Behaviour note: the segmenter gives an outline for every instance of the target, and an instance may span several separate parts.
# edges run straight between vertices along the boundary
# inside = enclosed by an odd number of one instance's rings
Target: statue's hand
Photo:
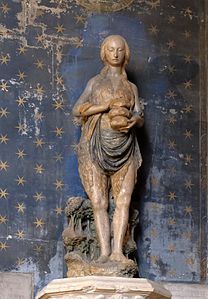
[[[144,121],[143,116],[137,113],[138,114],[134,114],[128,121],[128,125],[124,127],[122,127],[118,130],[121,132],[127,133],[133,126],[138,125],[139,127],[142,126]]]
[[[82,114],[89,109],[92,105],[90,102],[85,102],[85,103],[79,106],[78,110],[80,115],[84,115]]]

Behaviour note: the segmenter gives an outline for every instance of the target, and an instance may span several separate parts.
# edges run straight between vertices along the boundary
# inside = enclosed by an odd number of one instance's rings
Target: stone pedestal
[[[36,299],[103,299],[146,299],[144,298],[153,299],[167,299],[171,298],[171,293],[167,290],[160,284],[146,279],[138,278],[128,278],[112,277],[90,276],[85,277],[71,278],[60,279],[54,280],[47,285],[42,291],[38,293]]]

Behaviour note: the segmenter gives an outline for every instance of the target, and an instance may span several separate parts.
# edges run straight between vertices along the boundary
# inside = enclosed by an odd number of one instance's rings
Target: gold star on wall
[[[188,105],[184,107],[183,110],[185,113],[189,113],[193,111],[193,106],[192,105]]]
[[[18,106],[24,106],[24,104],[28,101],[23,97],[18,97],[18,100],[15,101],[18,103]]]
[[[169,40],[166,44],[168,48],[168,49],[172,49],[176,47],[176,44],[174,40]]]
[[[9,168],[9,165],[7,161],[4,161],[4,163],[1,159],[0,161],[0,171],[5,170],[3,171],[7,171],[7,168]]]
[[[24,80],[26,76],[24,72],[19,71],[19,74],[18,72],[17,76],[19,79],[19,81],[24,81]]]
[[[184,9],[184,14],[185,16],[189,16],[193,14],[192,9],[191,11],[190,7],[188,7]]]
[[[41,95],[43,95],[45,91],[44,90],[43,86],[41,86],[38,82],[37,87],[35,90],[38,96]]]
[[[176,144],[175,140],[169,140],[168,147],[170,150],[175,150],[176,146]]]
[[[176,17],[174,16],[168,16],[168,23],[170,24],[174,24],[176,20]]]
[[[168,119],[169,124],[173,124],[174,125],[177,121],[176,116],[174,115],[170,115],[167,117],[167,121]]]
[[[22,177],[18,176],[16,180],[14,181],[16,181],[18,185],[20,185],[24,186],[24,185],[26,181],[22,175]]]
[[[9,113],[10,113],[7,109],[9,108],[5,107],[7,108],[2,108],[1,106],[0,111],[0,118],[5,117],[6,119]]]
[[[44,68],[44,64],[43,60],[40,60],[38,58],[35,64],[37,68],[42,70]]]
[[[4,251],[2,250],[6,251],[9,247],[7,243],[5,242],[0,242],[0,251]]]
[[[148,32],[149,30],[150,34],[155,35],[157,35],[159,31],[158,27],[156,26],[158,25],[152,25],[148,28]]]
[[[176,174],[176,170],[174,166],[172,167],[171,167],[167,170],[169,171],[167,172],[173,176],[177,175]]]
[[[11,8],[9,7],[7,3],[3,3],[0,7],[0,9],[3,13],[4,15],[8,14]]]
[[[0,87],[1,90],[7,92],[8,92],[9,87],[10,87],[8,83],[9,82],[1,82]]]
[[[1,133],[0,138],[0,143],[3,144],[1,143],[7,144],[7,141],[10,139],[7,137],[7,133],[6,135],[2,135]]]
[[[55,28],[57,33],[59,33],[63,34],[63,33],[65,30],[64,26],[62,25],[64,24],[57,24],[57,26]]]
[[[8,218],[6,216],[0,215],[0,224],[5,224],[8,220]]]
[[[191,80],[187,80],[189,81],[185,81],[184,84],[183,82],[185,89],[191,89],[193,85]]]
[[[175,225],[176,223],[176,219],[171,217],[171,218],[168,219],[168,224],[171,225]]]
[[[55,180],[54,184],[56,188],[56,190],[62,190],[64,185],[63,181],[61,180],[56,179],[56,182]]]
[[[186,215],[187,215],[191,216],[193,211],[193,208],[190,206],[186,206],[184,210],[185,214]]]
[[[23,123],[18,123],[18,125],[14,128],[18,129],[18,133],[23,134],[21,135],[26,135],[28,130],[27,126],[28,125],[24,123],[22,124]]]
[[[35,112],[34,118],[36,119],[34,120],[41,121],[42,121],[44,117],[43,113],[41,112]]]
[[[73,43],[77,49],[78,48],[79,48],[83,47],[83,39],[79,38],[77,38]]]
[[[33,223],[35,224],[36,228],[40,228],[38,227],[42,228],[45,223],[42,218],[36,218],[36,219]]]
[[[157,264],[157,263],[159,260],[159,256],[153,255],[151,257],[151,261],[153,264]]]
[[[39,253],[42,252],[43,249],[41,245],[35,245],[34,250],[35,251]]]
[[[185,260],[185,264],[191,266],[194,264],[194,260],[191,258],[186,258]]]
[[[56,209],[54,210],[56,214],[57,215],[61,215],[63,211],[61,207],[56,207]]]
[[[23,258],[18,257],[16,261],[16,265],[19,266],[23,265],[25,263],[25,259]]]
[[[190,179],[188,180],[186,179],[184,183],[185,188],[189,190],[191,190],[193,186],[194,185]]]
[[[34,38],[36,39],[38,43],[43,43],[45,39],[46,38],[42,35],[39,35],[39,34]]]
[[[175,73],[176,71],[176,67],[174,65],[170,65],[169,67],[168,65],[168,71],[171,75]]]
[[[22,45],[21,44],[17,50],[19,55],[24,54],[25,54],[26,50],[27,50],[25,46]]]
[[[191,63],[192,60],[190,55],[185,55],[184,58],[185,63],[187,64]]]
[[[42,147],[45,143],[42,138],[35,138],[37,139],[33,142],[36,144],[36,147],[41,147],[42,149]]]
[[[186,130],[183,134],[185,137],[185,139],[191,139],[193,135],[191,130],[187,130],[186,128]]]
[[[173,90],[168,90],[167,94],[166,92],[166,97],[173,99],[175,99],[176,96],[177,98],[177,95],[175,91]]]
[[[59,109],[63,110],[64,108],[64,104],[63,100],[55,100],[54,104],[53,102],[53,108],[54,106],[55,110]]]
[[[0,60],[1,65],[5,64],[6,66],[10,60],[10,55],[8,54],[4,55],[1,55]]]
[[[191,164],[193,160],[192,155],[188,154],[186,154],[184,158],[185,162],[185,164]]]
[[[189,39],[191,36],[191,32],[189,31],[185,31],[183,34],[186,39]]]
[[[45,169],[44,168],[42,164],[36,164],[34,168],[35,172],[38,174],[42,174]]]
[[[64,81],[62,76],[58,74],[57,73],[55,80],[56,84],[59,85],[64,86]]]
[[[18,230],[15,235],[17,235],[15,236],[19,239],[23,239],[25,235],[24,231],[23,230],[19,231],[21,230]]]
[[[77,25],[78,23],[85,24],[85,17],[81,15],[76,15],[75,18]]]
[[[151,9],[157,9],[160,5],[160,0],[148,0],[150,1],[146,1],[146,5],[147,3],[149,5]]]
[[[43,192],[36,192],[34,196],[32,197],[37,201],[41,201],[46,198],[45,197],[42,193]]]
[[[18,202],[15,208],[17,209],[18,213],[20,213],[24,214],[26,208],[24,203],[20,203]]]
[[[16,154],[19,160],[20,159],[25,159],[23,158],[27,155],[24,150],[25,149],[22,150],[18,149],[18,152],[17,150]]]
[[[170,201],[175,200],[177,197],[175,192],[169,192],[168,197]]]
[[[64,133],[63,128],[60,128],[56,127],[56,129],[52,132],[56,132],[55,133],[57,137],[61,137],[63,134]]]
[[[63,156],[62,155],[57,153],[53,158],[55,159],[55,162],[61,162],[63,160]]]

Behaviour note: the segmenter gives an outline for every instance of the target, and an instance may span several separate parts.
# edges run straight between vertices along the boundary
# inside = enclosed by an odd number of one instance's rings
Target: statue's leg
[[[127,228],[129,217],[129,210],[132,193],[134,189],[136,179],[136,175],[134,161],[132,161],[128,168],[127,172],[122,180],[121,186],[119,191],[114,198],[116,207],[113,218],[113,248],[111,256],[111,260],[124,262],[128,259],[123,255],[123,243],[125,235]],[[114,184],[114,179],[112,176],[112,184]]]
[[[109,197],[109,193],[108,180],[107,176],[103,174],[94,166],[93,167],[92,171],[93,175],[93,183],[92,190],[91,199],[93,210],[95,223],[98,237],[100,245],[100,251],[101,249],[99,261],[103,262],[107,261],[107,258],[110,254],[111,249],[110,248],[110,227],[108,211]]]

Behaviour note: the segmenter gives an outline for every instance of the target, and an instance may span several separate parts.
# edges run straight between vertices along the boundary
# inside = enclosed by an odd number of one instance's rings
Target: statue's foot
[[[114,252],[116,253],[112,253],[109,258],[111,261],[119,262],[124,263],[128,263],[132,261],[127,258],[121,253]]]
[[[109,261],[109,257],[105,255],[101,255],[96,261],[98,263],[105,263]]]

